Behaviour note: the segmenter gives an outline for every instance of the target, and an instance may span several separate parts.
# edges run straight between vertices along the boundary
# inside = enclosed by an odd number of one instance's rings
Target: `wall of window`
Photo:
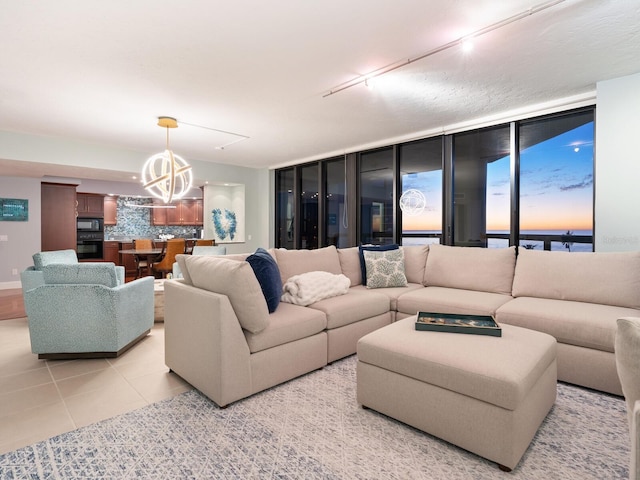
[[[496,248],[519,245],[525,248],[572,251],[593,251],[594,106],[577,110],[448,135],[433,137],[276,171],[276,247],[297,248],[316,248],[328,245],[344,247],[367,243],[412,245],[435,243]]]

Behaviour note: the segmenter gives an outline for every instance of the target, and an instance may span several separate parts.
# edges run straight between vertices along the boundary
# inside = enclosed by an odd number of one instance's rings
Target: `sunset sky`
[[[592,230],[593,206],[593,122],[587,124],[533,146],[521,152],[520,170],[521,174],[520,223],[521,230]],[[489,164],[487,174],[487,231],[509,230],[510,214],[509,156]],[[416,217],[403,217],[403,230],[441,230],[442,205],[441,171],[415,174],[410,181],[404,180],[403,188],[419,188],[427,198],[428,209],[421,215]]]

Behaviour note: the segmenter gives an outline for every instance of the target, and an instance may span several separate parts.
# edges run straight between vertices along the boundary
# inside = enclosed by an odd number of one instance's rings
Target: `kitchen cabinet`
[[[154,208],[152,215],[152,224],[156,226],[192,226],[203,225],[203,203],[202,199],[187,199],[174,202],[170,204],[176,208]],[[159,200],[155,205],[164,205]]]
[[[77,230],[76,219],[76,185],[41,183],[41,251],[48,251],[70,249],[76,250],[77,245],[76,234]]]
[[[164,208],[165,204],[159,200],[154,200],[153,204],[155,208],[151,209],[151,224],[155,226],[166,226],[167,224],[167,208]]]
[[[104,225],[117,225],[117,197],[108,195],[104,197]]]
[[[112,262],[117,265],[121,265],[120,261],[119,246],[119,242],[115,241],[105,241],[103,249],[103,258],[105,262]]]
[[[77,211],[78,217],[104,218],[104,195],[95,194],[77,193]]]

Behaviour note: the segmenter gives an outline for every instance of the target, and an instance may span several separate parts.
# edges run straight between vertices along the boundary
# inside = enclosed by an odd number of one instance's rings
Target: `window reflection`
[[[510,173],[510,129],[508,125],[462,133],[454,135],[453,210],[454,222],[454,244],[461,246],[504,247],[508,246],[508,237],[510,226],[510,192],[509,187]],[[492,234],[489,242],[488,231]],[[501,235],[505,238],[495,238]]]
[[[400,145],[400,159],[401,195],[411,190],[416,190],[422,194],[425,200],[424,209],[411,212],[407,210],[402,212],[402,245],[418,245],[442,242],[442,137],[437,137]]]
[[[377,244],[393,244],[393,218],[394,214],[393,205],[393,150],[389,148],[376,151],[362,153],[360,159],[360,240],[362,244],[372,243]]]
[[[334,245],[339,248],[348,247],[348,231],[347,206],[345,200],[346,183],[345,170],[345,159],[340,160],[326,161],[325,166],[325,237],[323,245]]]

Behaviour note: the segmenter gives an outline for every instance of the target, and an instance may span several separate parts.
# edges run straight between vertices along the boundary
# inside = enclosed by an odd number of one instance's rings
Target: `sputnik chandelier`
[[[165,127],[167,132],[166,147],[164,152],[153,155],[145,162],[142,172],[143,185],[146,190],[154,196],[161,199],[166,203],[170,203],[173,199],[177,199],[181,198],[191,189],[193,180],[192,167],[181,157],[173,153],[169,147],[169,128],[178,128],[177,119],[170,117],[158,117],[158,126]]]

